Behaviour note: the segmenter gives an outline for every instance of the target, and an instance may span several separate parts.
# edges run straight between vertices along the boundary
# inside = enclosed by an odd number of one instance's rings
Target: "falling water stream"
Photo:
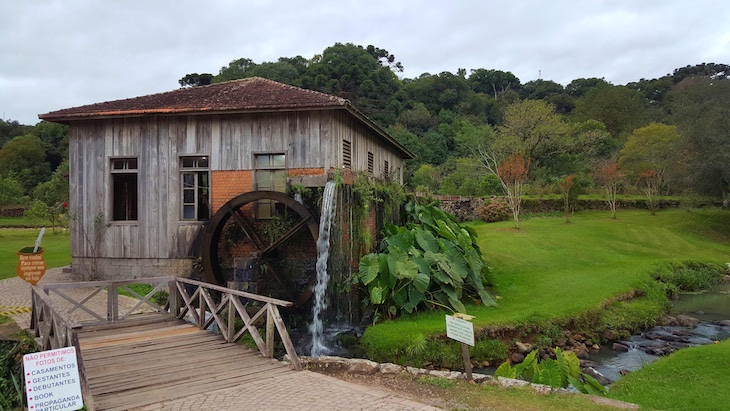
[[[315,357],[328,354],[331,350],[324,345],[322,316],[326,307],[325,295],[330,277],[327,270],[327,266],[330,248],[330,229],[336,213],[336,200],[335,196],[336,188],[336,183],[333,181],[328,181],[325,187],[322,200],[321,215],[319,229],[319,235],[317,243],[317,251],[318,255],[316,264],[317,280],[314,291],[313,321],[309,328],[312,335],[312,343],[311,356]]]

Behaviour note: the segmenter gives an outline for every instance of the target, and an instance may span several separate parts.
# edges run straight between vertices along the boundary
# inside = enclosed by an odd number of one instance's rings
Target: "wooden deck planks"
[[[147,319],[136,319],[120,323],[115,327],[105,325],[94,327],[85,327],[79,335],[82,356],[88,380],[97,410],[127,410],[146,406],[158,402],[235,386],[250,381],[259,380],[293,372],[290,367],[275,360],[262,357],[258,351],[253,351],[239,344],[227,344],[220,335],[200,330],[194,325],[167,317],[154,316]]]

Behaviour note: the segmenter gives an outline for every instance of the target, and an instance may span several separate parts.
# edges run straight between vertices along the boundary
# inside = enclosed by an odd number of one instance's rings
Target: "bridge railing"
[[[40,286],[34,285],[31,289],[32,304],[31,327],[42,351],[68,347],[75,347],[82,395],[87,409],[91,411],[95,409],[84,366],[79,344],[78,331],[83,328],[80,323],[69,318],[67,314],[60,310]]]
[[[293,367],[297,370],[301,370],[301,365],[285,325],[279,311],[279,307],[291,307],[294,303],[286,301],[188,279],[175,278],[175,292],[171,288],[169,297],[170,312],[178,318],[183,318],[189,313],[200,329],[208,329],[214,322],[228,343],[238,341],[247,331],[264,357],[272,358],[274,350],[275,330],[278,334],[289,357]],[[262,338],[255,324],[266,317],[265,326],[266,340]],[[258,308],[254,315],[249,315],[242,299],[248,300],[247,303]],[[236,318],[242,319],[243,325],[240,330],[236,330]],[[212,293],[218,293],[220,298],[214,299]],[[193,289],[192,293],[188,293],[189,288]]]
[[[134,318],[137,314],[152,313],[169,313],[180,319],[187,318],[202,330],[210,330],[214,324],[228,343],[239,341],[248,332],[264,358],[273,358],[275,333],[279,336],[294,368],[301,371],[301,365],[279,311],[279,307],[291,307],[294,303],[286,301],[188,279],[173,277],[156,277],[132,280],[112,281],[97,281],[51,284],[36,286],[38,295],[45,294],[42,299],[52,302],[50,297],[57,295],[65,310],[60,312],[68,321],[75,316],[82,319],[72,323],[80,328],[82,324],[112,324]],[[154,288],[145,295],[138,294],[130,285],[140,283],[149,284]],[[152,300],[159,291],[167,291],[169,295],[165,304],[161,305]],[[119,294],[121,289],[138,300],[132,304],[127,300],[120,304]],[[265,319],[265,340],[256,326]],[[103,296],[102,290],[106,292],[106,300],[104,305]],[[36,308],[34,304],[34,317]]]

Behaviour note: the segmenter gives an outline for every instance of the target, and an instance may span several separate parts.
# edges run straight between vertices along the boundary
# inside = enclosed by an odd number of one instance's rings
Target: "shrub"
[[[725,270],[722,265],[697,261],[688,261],[682,263],[668,264],[657,269],[653,274],[653,278],[663,283],[667,284],[667,293],[670,297],[677,291],[694,292],[707,290],[722,281]]]
[[[606,389],[592,377],[581,372],[579,360],[574,352],[564,352],[557,346],[555,349],[556,359],[546,359],[539,361],[536,350],[527,355],[523,362],[513,367],[506,361],[495,371],[495,377],[514,378],[519,378],[533,383],[549,385],[555,388],[567,388],[570,384],[577,390],[582,393],[596,395],[607,395]]]
[[[510,217],[510,208],[506,201],[503,197],[494,197],[483,204],[477,211],[478,219],[489,222],[507,221]]]
[[[411,313],[420,306],[434,307],[438,306],[462,313],[466,311],[462,299],[468,299],[488,305],[495,305],[494,301],[484,288],[485,276],[488,270],[476,241],[476,234],[472,229],[460,225],[453,216],[431,205],[423,206],[409,202],[405,208],[407,215],[407,227],[386,224],[384,239],[381,246],[382,252],[369,254],[361,258],[355,281],[360,282],[365,286],[370,297],[367,301],[376,308],[375,323],[383,313],[393,318],[403,311]]]

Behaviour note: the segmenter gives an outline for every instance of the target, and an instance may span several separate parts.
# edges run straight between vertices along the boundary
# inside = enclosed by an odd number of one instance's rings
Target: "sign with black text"
[[[28,354],[23,356],[24,371],[26,384],[25,389],[29,411],[50,411],[77,410],[83,407],[77,359],[75,347],[68,347],[59,349]]]
[[[463,319],[452,316],[445,315],[446,321],[447,337],[474,347],[475,344],[474,339],[474,331],[472,323]]]

